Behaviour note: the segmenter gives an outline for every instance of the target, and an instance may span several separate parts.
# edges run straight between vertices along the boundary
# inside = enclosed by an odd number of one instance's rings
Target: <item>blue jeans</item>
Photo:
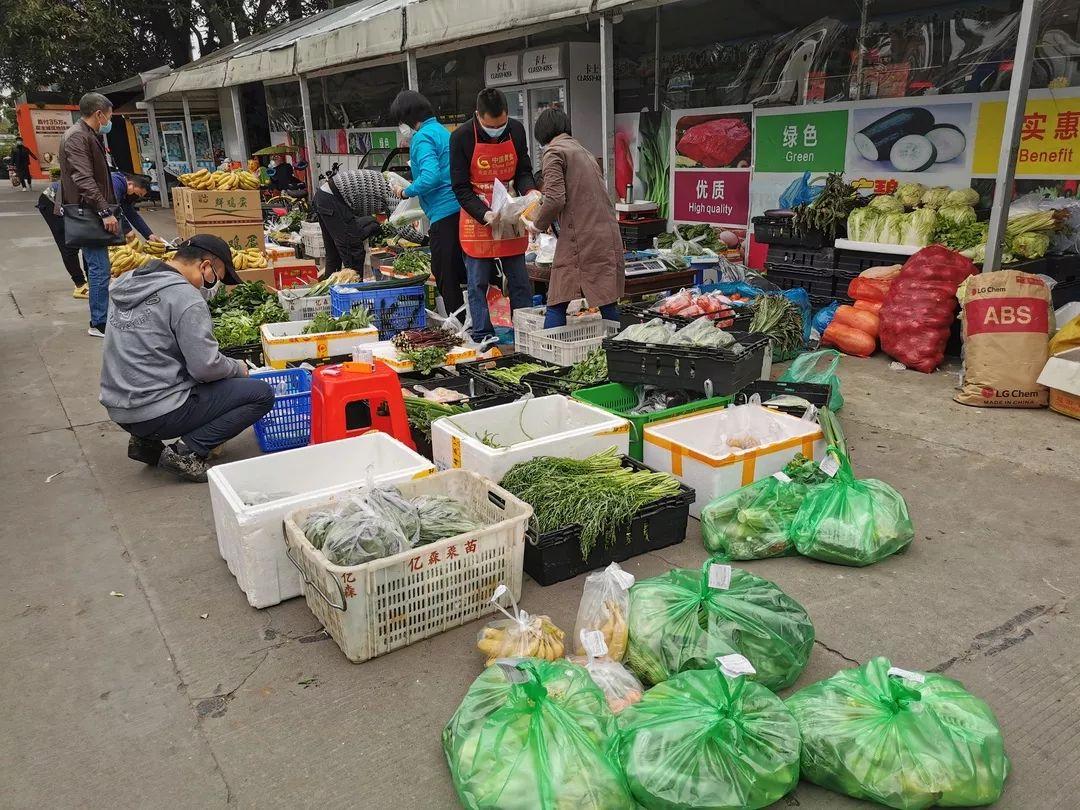
[[[110,264],[107,247],[83,247],[82,252],[88,273],[89,291],[90,325],[103,330],[107,324],[109,284],[111,279],[110,272]]]
[[[506,278],[510,301],[511,309],[527,308],[531,306],[532,296],[532,286],[527,274],[524,255],[505,257],[498,259],[475,258],[466,254],[464,257],[467,275],[467,292],[468,308],[472,321],[472,336],[474,340],[479,341],[494,334],[487,303],[487,292],[496,260],[501,263],[502,271]]]
[[[565,326],[567,322],[567,313],[569,302],[559,304],[547,305],[544,324],[545,329]],[[602,319],[616,321],[620,320],[618,303],[612,303],[599,307]]]

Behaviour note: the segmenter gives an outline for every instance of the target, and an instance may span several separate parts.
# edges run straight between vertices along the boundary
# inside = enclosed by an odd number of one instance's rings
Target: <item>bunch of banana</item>
[[[232,173],[238,180],[238,188],[251,190],[255,190],[259,188],[260,184],[257,176],[248,170],[238,170]]]
[[[195,172],[180,175],[179,179],[183,185],[200,190],[219,190],[223,191],[241,189],[255,190],[259,188],[258,178],[251,172],[246,170],[228,171],[219,170],[212,172],[203,168]]]
[[[179,175],[179,179],[184,186],[201,190],[207,190],[216,188],[216,182],[209,170],[204,167],[194,172]]]
[[[628,626],[622,610],[617,602],[613,600],[604,600],[603,605],[605,620],[598,628],[603,635],[608,649],[608,656],[614,661],[621,661],[625,654],[628,640]],[[584,656],[586,652],[579,637],[575,642],[575,651],[577,655]]]
[[[152,257],[161,258],[165,255],[169,248],[167,244],[158,241],[146,240],[139,245],[140,252]]]
[[[523,623],[516,621],[501,621],[487,625],[483,630],[476,647],[487,656],[486,665],[491,665],[496,659],[510,657],[532,657],[556,660],[564,655],[564,632],[552,623],[548,616],[529,616],[527,622]]]
[[[241,250],[232,250],[232,257],[234,265],[237,270],[254,269],[267,267],[268,263],[265,256],[259,248],[248,248]]]
[[[117,277],[124,273],[141,266],[152,259],[153,257],[134,249],[129,243],[121,246],[109,248],[109,255],[112,277]]]

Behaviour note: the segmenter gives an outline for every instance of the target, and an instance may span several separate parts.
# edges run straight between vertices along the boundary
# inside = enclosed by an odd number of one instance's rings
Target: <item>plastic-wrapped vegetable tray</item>
[[[601,568],[613,562],[621,562],[644,553],[680,543],[685,537],[690,505],[695,499],[695,491],[681,484],[679,493],[656,501],[641,508],[631,521],[628,536],[624,533],[609,546],[599,542],[586,558],[582,559],[580,546],[581,526],[573,525],[545,533],[536,538],[529,537],[524,554],[524,571],[538,583],[545,586],[564,581],[585,572]],[[624,455],[621,465],[636,470],[650,470],[643,464]]]
[[[662,315],[650,309],[659,302],[650,302],[646,303],[633,303],[620,305],[620,325],[622,330],[634,324],[647,322],[657,317],[664,322],[673,324],[677,327],[681,328],[692,323],[695,318],[684,317],[676,315]],[[729,331],[746,331],[752,318],[751,313],[740,313],[736,311],[733,317],[732,325],[725,328]]]
[[[603,343],[607,356],[609,377],[612,381],[634,384],[652,385],[662,388],[702,391],[709,396],[732,395],[763,375],[766,364],[766,352],[771,352],[768,336],[760,333],[731,332],[745,349],[739,354],[719,348],[639,343],[608,338]]]

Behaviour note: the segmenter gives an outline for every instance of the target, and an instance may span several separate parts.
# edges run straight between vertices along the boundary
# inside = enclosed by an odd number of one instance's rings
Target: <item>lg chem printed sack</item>
[[[958,402],[974,406],[1027,408],[1046,407],[1048,398],[1047,389],[1036,382],[1048,358],[1051,304],[1050,291],[1040,277],[1014,271],[999,271],[971,276],[966,281],[962,296],[963,308],[964,373],[962,389],[955,397]]]

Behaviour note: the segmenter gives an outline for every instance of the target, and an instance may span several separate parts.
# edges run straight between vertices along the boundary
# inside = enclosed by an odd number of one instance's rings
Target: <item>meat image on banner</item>
[[[753,141],[752,134],[752,110],[747,107],[733,108],[711,108],[672,112],[672,166],[671,219],[677,223],[703,223],[745,230],[748,220]]]

